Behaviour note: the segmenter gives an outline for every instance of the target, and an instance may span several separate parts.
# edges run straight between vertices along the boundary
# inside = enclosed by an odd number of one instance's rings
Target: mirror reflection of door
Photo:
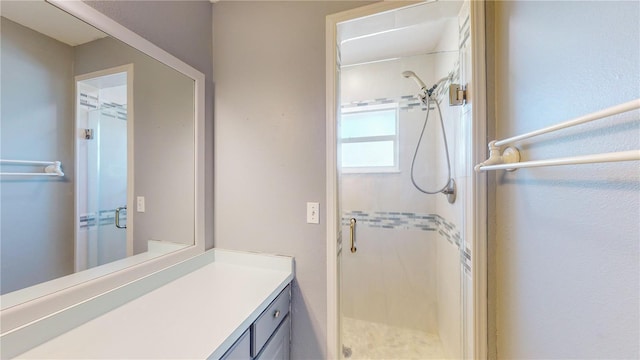
[[[78,201],[75,262],[77,271],[105,264],[132,255],[132,237],[127,225],[131,222],[127,212],[128,168],[127,143],[132,120],[128,108],[128,95],[132,93],[128,79],[132,74],[132,66],[124,66],[76,77],[76,132],[78,148],[76,153],[78,184],[76,188]]]

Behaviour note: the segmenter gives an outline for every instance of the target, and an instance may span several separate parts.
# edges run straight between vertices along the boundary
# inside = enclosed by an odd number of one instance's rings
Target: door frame
[[[327,348],[327,358],[340,359],[339,288],[338,257],[341,250],[341,215],[339,211],[337,128],[339,86],[337,72],[337,25],[343,22],[392,10],[424,3],[424,1],[384,1],[327,16],[325,29],[326,49],[325,53],[326,81],[326,205],[325,209],[326,231]],[[468,208],[465,214],[474,213],[467,219],[471,226],[466,227],[465,233],[472,236],[472,264],[473,338],[473,359],[486,359],[488,355],[488,296],[487,273],[487,181],[486,174],[473,173],[470,178],[471,183],[469,201],[471,212]],[[487,105],[486,91],[485,0],[469,0],[470,10],[473,82],[468,87],[468,94],[473,97],[471,133],[471,166],[486,159]]]
[[[128,257],[133,255],[134,211],[134,97],[133,90],[134,76],[134,64],[130,63],[125,65],[119,66],[84,74],[78,75],[74,77],[75,94],[74,109],[75,116],[74,121],[73,135],[74,141],[74,168],[76,169],[74,183],[74,273],[85,269],[79,259],[79,255],[86,250],[86,245],[80,244],[78,240],[80,225],[79,217],[80,213],[79,204],[79,193],[80,187],[78,179],[79,159],[79,146],[81,139],[78,131],[79,125],[79,82],[98,77],[106,76],[124,72],[127,73],[127,178],[127,209],[131,209],[127,213],[126,246],[127,246],[126,253]]]

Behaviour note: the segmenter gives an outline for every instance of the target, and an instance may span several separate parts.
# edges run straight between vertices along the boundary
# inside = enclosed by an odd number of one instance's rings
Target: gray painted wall
[[[194,165],[193,161],[194,151],[193,133],[194,123],[193,101],[194,97],[193,83],[191,79],[121,42],[109,37],[75,47],[75,76],[133,63],[134,163],[134,190],[134,196],[144,196],[146,210],[143,214],[132,210],[128,211],[128,218],[134,221],[134,255],[147,250],[147,240],[155,240],[189,244],[193,244],[194,236]]]
[[[206,248],[213,248],[213,89],[212,76],[213,72],[212,63],[212,20],[211,5],[209,1],[201,0],[197,1],[85,1],[91,6],[160,47],[205,74],[206,79],[205,90],[205,165],[205,190]]]
[[[72,273],[74,252],[73,223],[73,122],[73,49],[69,46],[1,17],[1,84],[2,92],[0,152],[2,159],[62,161],[65,178],[13,178],[3,177],[0,183],[1,293],[5,293]],[[30,166],[3,166],[3,171],[29,172],[35,169]]]
[[[323,215],[325,202],[325,15],[368,4],[364,2],[245,2],[219,2],[214,5],[214,70],[216,91],[215,134],[215,247],[293,255],[296,259],[296,281],[293,288],[293,308],[292,359],[323,359],[326,353],[326,242],[325,219],[321,218],[321,225],[306,224],[306,201],[318,201]]]
[[[637,162],[626,162],[519,170],[513,173],[497,172],[495,176],[495,221],[490,238],[495,240],[490,253],[494,254],[492,276],[496,316],[494,329],[497,333],[497,357],[506,359],[527,358],[636,359],[640,357],[640,263],[639,259],[640,229],[640,174]],[[640,2],[566,2],[508,1],[489,3],[488,15],[491,68],[493,118],[498,138],[529,131],[640,97]],[[640,148],[639,113],[635,112],[541,137],[537,141],[521,145],[525,159],[538,159],[634,149]]]

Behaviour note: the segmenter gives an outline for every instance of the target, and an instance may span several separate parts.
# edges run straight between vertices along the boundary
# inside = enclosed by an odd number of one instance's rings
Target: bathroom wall
[[[1,118],[1,146],[0,151],[2,159],[59,161],[63,163],[64,178],[15,178],[3,177],[0,185],[1,251],[1,293],[5,293],[72,273],[74,251],[73,244],[73,181],[74,177],[72,136],[73,132],[73,78],[72,69],[73,51],[71,47],[1,17],[2,48],[0,52],[2,97]],[[4,165],[2,171],[31,172],[34,167]]]
[[[205,74],[205,223],[205,242],[206,248],[213,248],[213,107],[212,26],[212,20],[211,3],[207,1],[111,1],[85,0],[85,2],[126,27]],[[166,191],[172,190],[179,194],[180,190],[171,187],[170,182],[163,178],[161,182],[156,179],[157,186],[162,188]]]
[[[489,235],[493,265],[489,280],[495,282],[493,289],[497,357],[505,359],[526,358],[636,359],[640,357],[640,226],[640,173],[637,162],[625,162],[528,169],[522,169],[512,173],[499,172],[489,175],[496,184],[491,199],[495,204],[495,223]],[[497,139],[537,129],[640,97],[640,3],[620,1],[558,2],[517,1],[488,3],[489,43],[491,112]],[[520,145],[524,159],[539,159],[636,149],[640,148],[639,112],[635,111],[541,137]]]
[[[146,251],[148,240],[165,241],[192,245],[194,237],[193,219],[194,215],[193,184],[194,163],[184,159],[192,159],[194,155],[193,132],[193,104],[194,92],[192,80],[163,64],[112,38],[105,38],[75,47],[75,76],[133,63],[133,90],[134,158],[135,175],[134,180],[134,196],[144,196],[146,211],[141,213],[132,210],[127,213],[128,221],[134,221],[134,254]]]
[[[260,2],[233,1],[214,3],[214,66],[216,87],[215,142],[216,179],[215,184],[215,239],[217,247],[293,255],[296,259],[296,280],[293,290],[293,307],[292,358],[307,359],[326,359],[326,238],[325,219],[321,217],[319,225],[306,224],[306,201],[320,201],[320,213],[324,214],[325,185],[325,15],[368,4],[364,2]]]

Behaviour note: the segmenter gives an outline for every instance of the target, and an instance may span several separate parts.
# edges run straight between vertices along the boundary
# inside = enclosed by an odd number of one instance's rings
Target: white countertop
[[[77,327],[18,356],[20,358],[93,358],[156,358],[179,358],[186,359],[219,358],[248,327],[288,283],[293,280],[293,259],[288,257],[232,252],[214,249],[198,257],[207,256],[212,260],[202,267]]]

